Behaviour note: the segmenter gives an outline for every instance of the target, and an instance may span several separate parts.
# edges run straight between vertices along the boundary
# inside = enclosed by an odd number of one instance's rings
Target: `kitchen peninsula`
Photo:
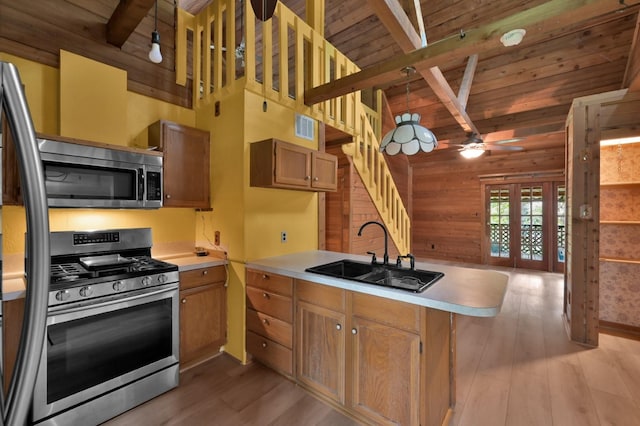
[[[455,314],[489,317],[499,314],[507,286],[509,276],[500,272],[421,262],[416,262],[416,269],[443,272],[444,276],[420,294],[307,272],[307,268],[345,259],[368,262],[369,257],[324,251],[309,251],[247,262],[247,351],[255,359],[291,378],[321,398],[353,417],[370,424],[437,425],[448,424],[455,401]]]

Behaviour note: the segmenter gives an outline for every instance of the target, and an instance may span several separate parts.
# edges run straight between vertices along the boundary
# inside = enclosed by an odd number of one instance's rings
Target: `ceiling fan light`
[[[485,150],[484,147],[480,146],[468,146],[460,150],[460,155],[466,159],[472,159],[477,158],[484,154]]]

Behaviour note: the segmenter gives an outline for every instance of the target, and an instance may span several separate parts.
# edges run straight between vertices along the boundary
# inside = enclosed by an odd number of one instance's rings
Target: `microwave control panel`
[[[147,172],[146,180],[147,186],[146,190],[147,196],[147,200],[162,200],[161,178],[162,179],[161,173],[157,172]]]

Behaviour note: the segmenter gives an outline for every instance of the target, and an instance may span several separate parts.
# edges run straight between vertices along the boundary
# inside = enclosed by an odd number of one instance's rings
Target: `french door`
[[[483,247],[487,264],[559,272],[564,272],[566,200],[565,182],[548,181],[544,182],[528,182],[501,184],[485,184],[485,208],[486,228]]]

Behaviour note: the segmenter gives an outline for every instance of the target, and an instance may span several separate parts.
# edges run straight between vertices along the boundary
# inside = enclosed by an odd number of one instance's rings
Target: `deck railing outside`
[[[246,0],[241,3],[242,9],[237,11],[235,0],[216,0],[195,16],[181,9],[177,8],[176,53],[176,82],[185,86],[191,77],[194,108],[222,99],[239,90],[249,90],[262,96],[267,101],[274,101],[353,136],[353,142],[343,147],[345,153],[352,156],[354,164],[362,178],[373,201],[399,250],[404,253],[410,252],[410,221],[391,174],[379,150],[381,123],[381,113],[362,104],[359,91],[310,106],[304,104],[304,89],[327,83],[358,71],[358,67],[293,12],[278,1],[273,18],[265,22],[257,21]]]

